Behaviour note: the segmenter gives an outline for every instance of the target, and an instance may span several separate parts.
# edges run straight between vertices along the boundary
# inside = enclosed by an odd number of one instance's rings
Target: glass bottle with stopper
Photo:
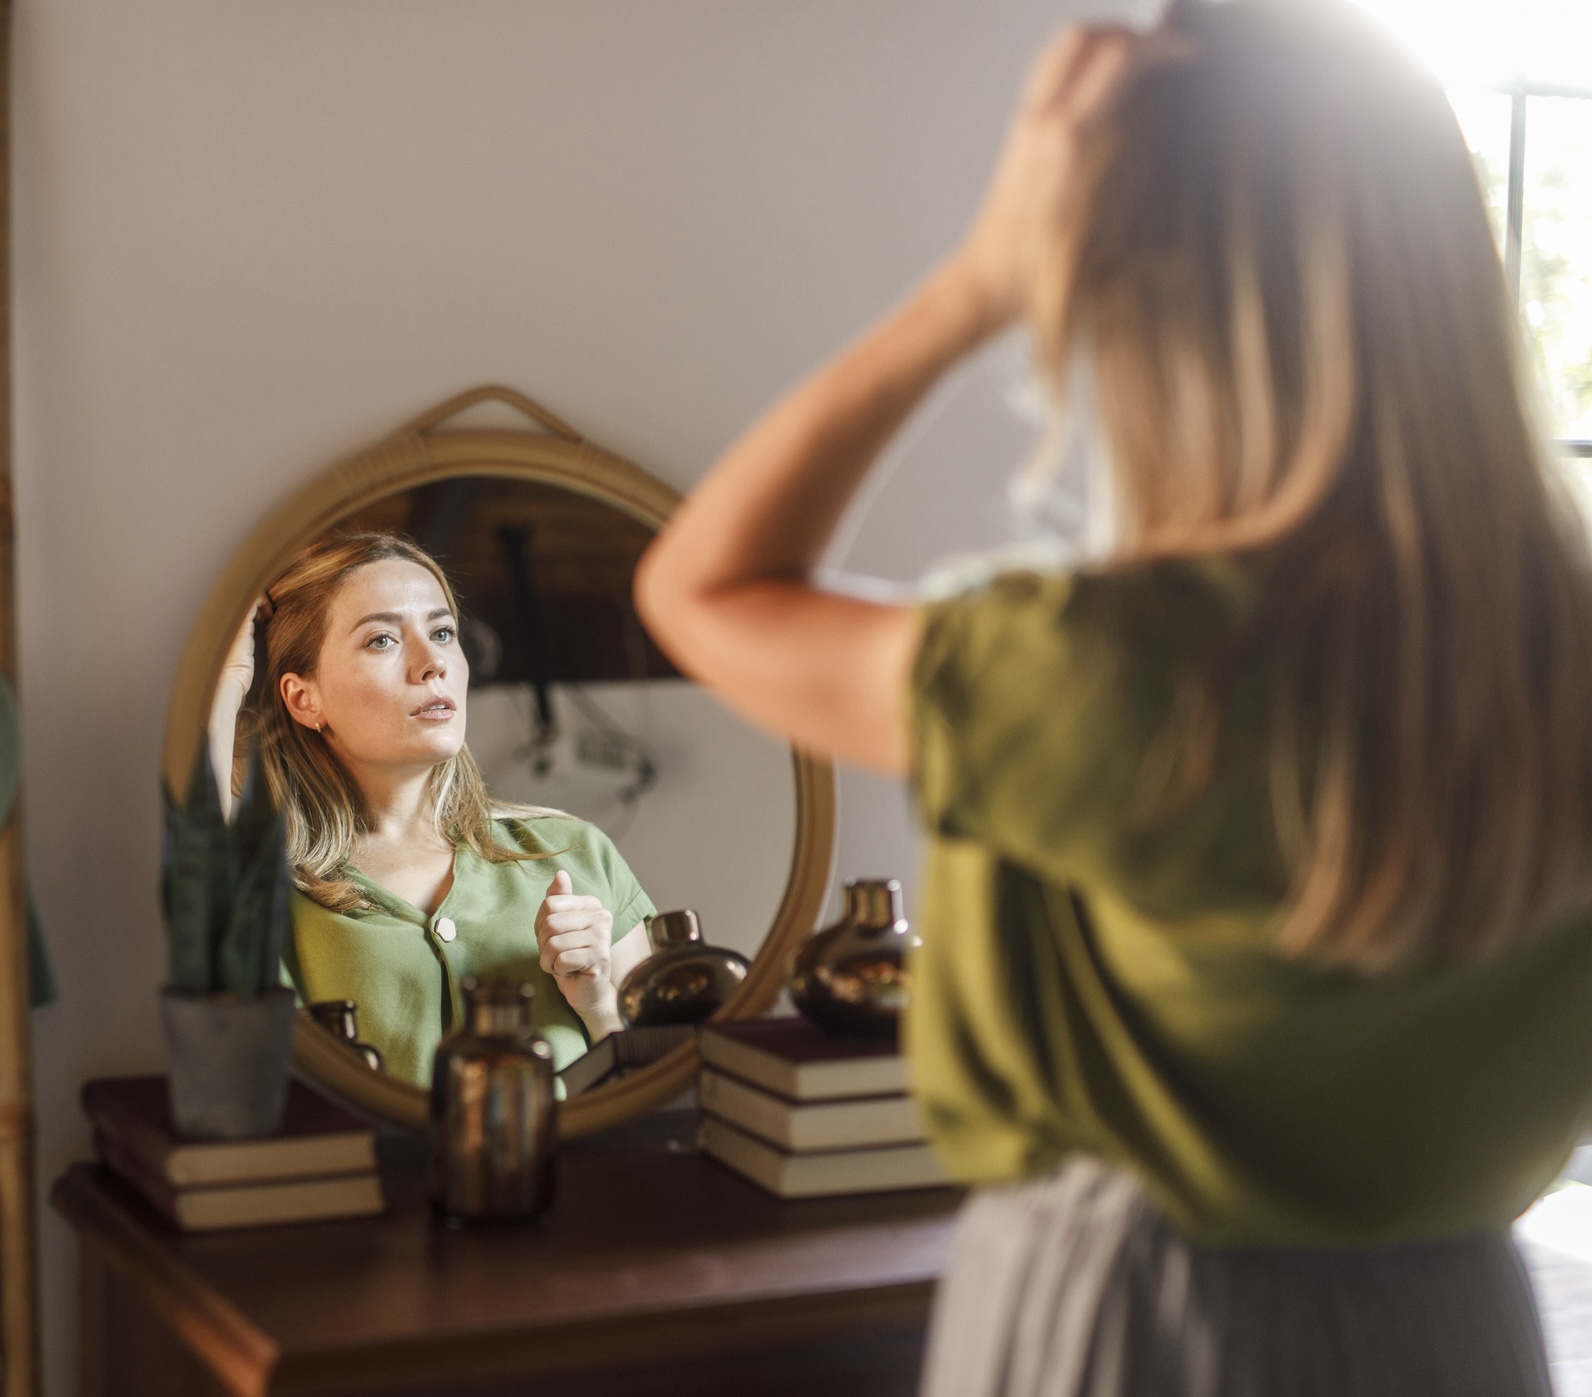
[[[461,983],[466,1005],[464,1025],[439,1044],[434,1059],[429,1109],[432,1165],[431,1194],[435,1208],[452,1220],[529,1220],[551,1205],[556,1127],[552,1049],[529,1025],[533,986],[513,980],[471,978]]]
[[[900,1018],[911,996],[907,953],[921,943],[906,921],[901,884],[895,879],[863,879],[846,884],[844,912],[839,922],[814,934],[796,950],[787,982],[798,1011],[829,1033],[889,1041],[898,1038]]]
[[[749,962],[735,951],[710,945],[703,938],[699,918],[693,910],[685,909],[655,914],[648,929],[654,954],[631,970],[618,990],[619,1012],[628,1028],[699,1023],[711,1016],[745,980]]]
[[[359,1041],[356,1001],[349,999],[317,1001],[308,1006],[308,1012],[317,1023],[360,1055],[371,1069],[379,1072],[384,1070],[384,1060],[379,1050],[370,1044]]]

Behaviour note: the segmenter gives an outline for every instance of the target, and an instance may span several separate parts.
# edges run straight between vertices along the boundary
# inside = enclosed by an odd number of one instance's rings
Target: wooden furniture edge
[[[205,1285],[133,1219],[100,1193],[86,1177],[100,1166],[77,1163],[58,1180],[50,1193],[53,1208],[79,1231],[80,1245],[95,1248],[101,1259],[165,1321],[175,1336],[197,1356],[236,1397],[262,1397],[274,1390],[272,1379],[279,1355],[278,1346],[223,1297]],[[85,1323],[93,1323],[93,1316],[80,1316]]]
[[[487,1331],[453,1338],[282,1356],[270,1390],[273,1397],[323,1397],[327,1394],[397,1394],[407,1387],[431,1389],[448,1384],[485,1384],[512,1379],[523,1380],[757,1350],[791,1342],[918,1328],[926,1325],[936,1281],[893,1282],[863,1289],[767,1296],[677,1310],[642,1310],[622,1318],[560,1325],[545,1332]],[[619,1360],[614,1339],[616,1324],[623,1327],[625,1358]]]
[[[21,786],[0,838],[0,966],[0,1052],[0,1374],[4,1397],[35,1397],[40,1385],[35,1172],[30,1032],[31,1020]],[[17,692],[18,657],[16,603],[15,498],[12,463],[12,360],[9,335],[0,346],[0,671]],[[10,68],[13,7],[9,0],[0,0],[0,175],[0,323],[11,324],[10,249]]]

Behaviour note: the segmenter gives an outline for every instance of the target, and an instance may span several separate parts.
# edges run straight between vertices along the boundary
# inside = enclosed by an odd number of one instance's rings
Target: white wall
[[[15,0],[16,415],[28,837],[33,880],[63,988],[59,1004],[34,1015],[42,1185],[87,1148],[75,1093],[85,1077],[159,1068],[154,995],[163,973],[155,896],[159,741],[170,676],[195,611],[224,559],[262,512],[332,461],[456,390],[491,379],[524,388],[601,442],[683,488],[789,379],[888,305],[950,244],[974,203],[1026,56],[1064,7],[1038,0],[803,0],[803,4],[702,0]],[[846,561],[904,578],[938,555],[1000,537],[999,485],[1026,439],[1001,409],[995,377],[977,370],[952,387],[877,494]],[[896,784],[851,777],[843,784],[841,875],[909,871],[916,850]],[[71,1391],[74,1249],[68,1231],[45,1210],[42,1221],[49,1391]]]

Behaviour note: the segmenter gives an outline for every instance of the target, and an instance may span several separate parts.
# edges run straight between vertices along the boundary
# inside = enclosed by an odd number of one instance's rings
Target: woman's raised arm
[[[1137,39],[1121,30],[1069,30],[1037,62],[983,205],[961,247],[882,323],[784,397],[732,446],[671,519],[636,569],[636,605],[653,636],[678,664],[751,720],[807,748],[882,771],[902,773],[907,765],[907,676],[919,639],[912,609],[816,588],[812,575],[842,513],[884,445],[947,367],[1016,318],[1024,308],[1038,239],[1054,225],[1078,132],[1113,87]]]

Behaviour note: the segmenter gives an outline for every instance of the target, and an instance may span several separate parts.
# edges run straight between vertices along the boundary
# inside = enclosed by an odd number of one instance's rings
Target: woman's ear
[[[286,673],[280,679],[279,692],[288,714],[297,723],[318,732],[323,730],[325,725],[313,681],[306,681],[296,674]]]

